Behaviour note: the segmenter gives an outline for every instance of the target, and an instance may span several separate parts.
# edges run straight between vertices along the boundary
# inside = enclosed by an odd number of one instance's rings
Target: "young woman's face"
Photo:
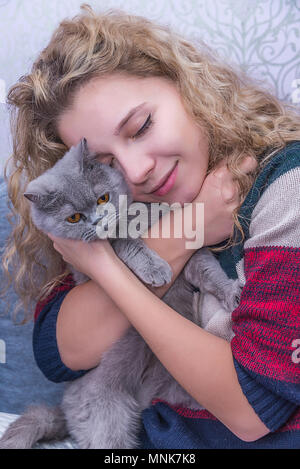
[[[199,193],[207,171],[208,163],[208,144],[203,132],[186,111],[176,86],[170,81],[161,77],[140,78],[119,74],[104,78],[94,79],[87,83],[78,91],[72,108],[61,115],[58,126],[60,138],[69,148],[77,144],[85,136],[90,151],[99,153],[99,161],[109,164],[122,171],[133,194],[133,200],[144,202],[166,202],[170,204],[177,202],[183,203],[192,201]]]

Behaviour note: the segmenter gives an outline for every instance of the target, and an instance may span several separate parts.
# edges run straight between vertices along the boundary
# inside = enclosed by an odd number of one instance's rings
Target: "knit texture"
[[[35,323],[33,334],[33,350],[35,359],[38,366],[49,380],[56,382],[60,382],[73,380],[83,375],[87,371],[74,371],[66,367],[61,360],[58,349],[56,337],[56,326],[58,313],[64,299],[67,294],[75,285],[72,275],[68,275],[60,286],[56,287],[48,297],[44,301],[37,304],[34,315]]]
[[[245,238],[236,230],[237,243],[229,249],[217,254],[220,264],[230,278],[238,278],[243,285],[240,304],[232,313],[231,317],[234,336],[230,342],[237,376],[243,392],[254,410],[271,432],[255,442],[243,442],[229,431],[225,426],[206,410],[195,410],[170,405],[157,399],[142,413],[143,427],[140,438],[142,448],[188,449],[207,448],[300,448],[300,363],[294,358],[295,344],[300,338],[300,203],[300,142],[293,142],[277,153],[260,173],[248,194],[239,212],[239,220],[243,228]],[[55,335],[57,313],[66,292],[61,286],[48,303],[37,305],[34,338],[35,356],[38,364],[46,376],[53,381],[70,380],[82,375],[85,371],[74,372],[66,368],[59,358]]]

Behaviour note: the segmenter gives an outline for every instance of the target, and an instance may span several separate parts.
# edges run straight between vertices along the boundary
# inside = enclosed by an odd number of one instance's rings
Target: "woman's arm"
[[[75,287],[65,296],[58,314],[56,330],[57,345],[62,362],[69,368],[73,370],[89,369],[95,366],[100,362],[103,352],[125,333],[130,324],[118,307],[100,285],[91,280]],[[147,287],[160,299],[170,287],[195,250],[185,248],[186,238],[163,238],[161,229],[162,219],[157,222],[159,229],[159,238],[144,237],[144,242],[161,257],[167,261],[172,269],[173,275],[172,280],[169,284],[162,287],[155,288]],[[205,242],[212,244],[218,242],[220,235],[222,240],[230,235],[220,227],[219,231],[205,232]],[[227,217],[225,229],[230,228],[229,223],[232,208],[230,203],[223,204],[218,206],[223,208],[222,215],[218,213],[218,221]],[[209,210],[206,219],[206,227],[214,226],[216,220],[214,212]],[[174,212],[170,212],[170,223],[173,227],[175,222]],[[218,191],[214,191],[214,198],[220,197]],[[115,289],[119,288],[114,281]]]
[[[75,268],[89,276],[99,290],[95,289],[93,295],[100,294],[99,299],[103,297],[103,290],[106,294],[109,308],[114,304],[116,314],[115,318],[118,324],[123,314],[129,322],[122,322],[122,327],[118,329],[121,333],[131,324],[136,328],[159,359],[174,377],[190,394],[240,438],[246,441],[256,440],[269,432],[268,428],[264,425],[248,402],[240,387],[234,366],[231,348],[227,342],[203,330],[180,315],[164,303],[144,286],[130,270],[117,258],[108,241],[82,246],[83,252],[78,256],[73,255],[78,251],[77,242],[52,237],[55,247],[63,256],[66,262],[72,262]],[[83,335],[89,341],[88,352],[90,359],[89,367],[95,366],[102,354],[90,347],[94,339],[103,350],[101,343],[101,330],[106,331],[103,322],[110,314],[102,316],[102,321],[97,320],[98,314],[104,311],[106,305],[100,304],[99,313],[92,315],[95,321],[95,334],[91,334],[91,323]],[[82,315],[78,311],[86,305],[84,300],[79,306],[76,316],[79,320],[77,327],[78,333],[81,326]],[[83,348],[78,354],[74,349],[70,356],[81,359],[85,344],[81,344]],[[71,312],[69,324],[65,321],[65,327],[73,328],[77,321],[73,321]],[[111,342],[105,332],[107,347]],[[78,368],[84,368],[83,362],[79,361]],[[118,281],[118,287],[114,286],[116,277]],[[142,310],[136,306],[143,305]],[[92,301],[94,308],[97,302]],[[90,292],[86,289],[87,297]],[[70,334],[70,343],[73,338]],[[101,262],[95,262],[101,258]]]
[[[233,362],[232,352],[230,346],[226,341],[207,332],[181,316],[146,288],[142,283],[115,254],[111,246],[107,241],[103,241],[85,250],[85,255],[76,259],[75,268],[84,270],[87,275],[102,289],[106,292],[108,298],[115,303],[118,309],[139,332],[159,359],[179,383],[200,403],[223,423],[237,436],[245,441],[252,441],[262,437],[269,432],[268,428],[264,425],[248,402],[239,384]],[[56,243],[60,242],[59,249],[63,254],[64,259],[69,262],[76,251],[76,246],[72,243],[54,239],[54,246],[59,247]],[[87,340],[91,338],[91,331],[90,328],[82,334]],[[80,355],[73,352],[73,356],[81,360]],[[118,288],[114,287],[116,277],[118,281]],[[104,330],[103,325],[99,324],[99,331]],[[95,331],[95,342],[99,334]],[[94,261],[101,258],[101,262]],[[95,366],[94,361],[90,366]],[[142,305],[141,309],[136,305]]]
[[[268,428],[264,425],[248,402],[240,387],[234,365],[230,344],[224,340],[207,332],[183,317],[150,292],[124,264],[109,249],[101,254],[105,260],[98,269],[95,265],[90,274],[95,282],[103,287],[106,292],[115,302],[130,322],[140,333],[158,358],[176,380],[203,406],[232,431],[236,436],[245,441],[252,441],[262,437],[269,432]],[[114,288],[112,279],[118,278],[118,291]]]
[[[99,364],[102,354],[117,340],[126,332],[130,324],[126,317],[121,313],[118,307],[102,288],[98,284],[91,280],[90,281],[72,288],[63,301],[58,314],[56,329],[56,337],[59,354],[63,363],[72,370],[87,370],[94,367]]]
[[[57,343],[62,360],[66,366],[75,370],[91,368],[100,362],[103,352],[125,333],[130,324],[117,306],[100,286],[91,280],[85,284],[77,286],[67,294],[58,313],[57,330]],[[236,185],[233,181],[231,173],[226,169],[225,165],[221,165],[216,170],[206,177],[201,190],[194,202],[200,202],[205,204],[205,216],[204,245],[214,245],[229,237],[233,226],[232,213],[239,201]],[[169,263],[173,272],[172,282],[162,287],[150,289],[159,299],[165,294],[193,253],[193,249],[186,249],[186,238],[163,238],[161,232],[162,219],[158,221],[160,237],[156,238],[143,238],[146,244]],[[240,166],[241,171],[247,173],[255,169],[257,163],[251,158],[247,157]],[[171,226],[174,213],[170,212]],[[196,227],[194,219],[193,229]]]

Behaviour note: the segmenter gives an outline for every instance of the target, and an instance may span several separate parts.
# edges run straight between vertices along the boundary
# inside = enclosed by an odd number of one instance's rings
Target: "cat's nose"
[[[97,224],[104,216],[105,215],[100,215],[99,217],[98,215],[94,221],[93,220],[91,224],[94,226],[94,225],[98,225]]]

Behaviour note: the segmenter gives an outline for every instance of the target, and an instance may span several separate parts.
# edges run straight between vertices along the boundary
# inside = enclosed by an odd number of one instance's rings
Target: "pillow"
[[[32,340],[33,320],[24,325],[16,325],[9,314],[4,315],[7,306],[6,299],[10,299],[12,310],[17,302],[17,296],[11,286],[6,295],[5,299],[0,299],[0,412],[5,412],[13,414],[20,414],[25,410],[26,406],[35,403],[45,403],[51,405],[57,404],[61,401],[64,385],[64,383],[53,383],[47,380],[37,366],[33,355],[32,346]],[[9,212],[7,205],[8,198],[6,184],[0,176],[0,251],[2,256],[4,245],[11,229],[11,226],[6,217]],[[3,275],[2,268],[0,268],[0,285],[4,283],[1,280]],[[20,317],[22,317],[22,311],[20,311]]]

